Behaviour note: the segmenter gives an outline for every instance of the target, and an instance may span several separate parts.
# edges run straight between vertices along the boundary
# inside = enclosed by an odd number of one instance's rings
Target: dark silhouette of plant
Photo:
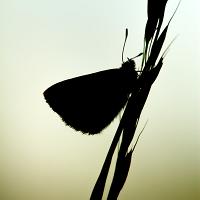
[[[148,4],[147,9],[148,17],[145,30],[142,63],[138,72],[135,68],[135,63],[133,59],[128,59],[125,63],[123,60],[123,54],[126,41],[128,34],[128,30],[126,30],[126,35],[122,53],[122,64],[121,68],[107,70],[99,72],[62,81],[50,87],[44,92],[44,96],[47,102],[50,106],[62,119],[66,124],[78,131],[88,134],[97,134],[111,123],[111,121],[115,118],[122,108],[125,108],[123,115],[116,132],[105,160],[102,169],[92,192],[90,200],[101,200],[103,195],[105,185],[112,159],[115,150],[120,138],[122,138],[116,164],[115,171],[107,199],[110,200],[116,200],[127,178],[131,162],[132,155],[136,145],[129,151],[129,147],[133,139],[141,113],[146,101],[152,85],[156,79],[162,67],[165,54],[167,50],[160,56],[160,52],[164,43],[169,25],[178,7],[177,8],[165,28],[161,31],[167,0],[148,0]]]
[[[134,136],[137,125],[143,108],[149,93],[152,85],[156,79],[162,67],[165,54],[168,48],[165,51],[159,59],[159,55],[166,37],[167,32],[170,22],[174,15],[180,3],[180,1],[174,13],[169,22],[161,33],[161,28],[164,16],[167,0],[148,0],[148,17],[146,25],[144,40],[144,44],[142,64],[140,70],[141,72],[133,89],[134,92],[131,95],[129,99],[122,118],[111,145],[103,166],[90,198],[92,200],[101,200],[102,198],[106,180],[113,155],[117,144],[121,135],[122,135],[122,140],[118,154],[114,175],[108,196],[107,200],[116,200],[127,178],[131,162],[132,154],[135,148],[135,145],[129,152],[128,149],[130,144]]]

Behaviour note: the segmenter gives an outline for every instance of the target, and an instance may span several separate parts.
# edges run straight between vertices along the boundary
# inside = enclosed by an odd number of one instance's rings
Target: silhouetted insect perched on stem
[[[126,35],[123,47],[122,54],[122,66],[117,69],[111,69],[74,78],[62,81],[50,87],[44,92],[44,96],[47,102],[50,106],[62,119],[65,123],[76,130],[84,133],[93,134],[97,134],[110,124],[120,111],[125,105],[129,97],[132,92],[137,79],[137,73],[135,69],[135,63],[133,59],[129,59],[125,62],[123,62],[123,54],[126,41],[128,35],[128,31],[126,28]]]
[[[174,13],[165,28],[161,31],[167,0],[148,0],[148,7],[147,11],[148,17],[145,30],[143,56],[140,68],[141,73],[137,73],[133,58],[124,62],[123,59],[124,50],[128,34],[128,30],[126,30],[126,34],[122,52],[122,66],[117,69],[112,69],[74,78],[60,82],[50,87],[44,92],[44,96],[47,102],[54,111],[59,114],[66,124],[83,133],[94,134],[98,133],[110,124],[123,107],[125,108],[122,118],[117,129],[105,160],[98,178],[91,194],[90,200],[101,200],[103,196],[106,181],[117,144],[121,138],[121,142],[118,154],[114,173],[107,200],[116,200],[126,180],[131,164],[131,159],[135,146],[130,149],[131,144],[134,137],[140,116],[152,86],[158,75],[162,67],[164,57],[170,45],[167,48],[163,54],[159,56],[166,37],[167,32],[170,22],[174,15],[180,3],[180,1]]]

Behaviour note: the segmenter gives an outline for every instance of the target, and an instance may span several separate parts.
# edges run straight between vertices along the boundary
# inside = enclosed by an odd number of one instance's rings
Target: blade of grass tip
[[[152,0],[148,0],[148,7],[147,11],[148,17],[148,21],[152,23],[148,23],[148,24],[150,27],[149,31],[151,31],[151,36],[153,39],[153,36],[156,32],[155,39],[156,41],[160,32],[160,30],[164,16],[165,8],[168,1],[169,0],[156,0],[158,1]],[[146,34],[145,36],[147,36]]]
[[[165,50],[162,55],[156,66],[157,67],[155,67],[152,69],[151,70],[149,73],[149,79],[152,85],[153,83],[156,79],[161,69],[163,64],[163,60],[167,53],[170,47],[174,41],[177,37],[175,37],[170,43]]]
[[[180,0],[174,12],[173,13],[173,14],[170,19],[168,23],[168,25],[169,25],[174,16],[178,9],[180,5],[181,1],[182,0]]]
[[[156,17],[160,16],[163,11],[165,8],[168,1],[169,0],[148,0],[147,10],[148,18],[149,18],[153,17],[152,18],[156,16]]]
[[[161,57],[163,57],[164,58],[167,53],[169,49],[169,48],[175,40],[177,37],[177,35],[170,43],[165,50]],[[168,23],[166,28],[168,29],[168,27],[170,23],[178,9],[179,5],[180,7],[181,0],[180,0],[175,10]]]
[[[165,39],[166,37],[167,31],[171,21],[173,18],[179,6],[181,1],[180,0],[175,10],[168,23],[162,32],[156,42],[155,40],[154,43],[152,47],[151,54],[147,62],[149,62],[148,65],[149,66],[154,66],[157,59],[159,55]]]
[[[138,142],[141,135],[145,128],[147,124],[148,120],[147,120],[144,126],[140,132],[133,147],[132,146],[132,151],[134,151]]]
[[[159,28],[161,28],[164,16],[165,8],[166,4],[163,9],[163,15],[161,12],[159,19]],[[178,9],[179,6],[181,2],[181,0],[178,2],[178,4],[170,19],[167,25],[168,27],[170,23]]]
[[[167,25],[159,37],[157,41],[154,41],[154,43],[152,47],[150,56],[147,62],[148,64],[148,66],[154,66],[157,59],[160,53],[162,47],[165,40],[168,28],[168,25]]]
[[[165,11],[166,5],[168,0],[163,0],[159,1],[160,4],[158,8],[157,6],[158,12],[158,24],[156,33],[155,40],[157,40],[160,33],[160,30],[163,22]]]
[[[157,65],[152,69],[151,70],[148,75],[148,80],[150,84],[154,84],[153,83],[156,79],[162,67],[163,63],[163,57],[161,57]]]
[[[168,1],[169,0],[154,1],[156,0],[148,0],[148,19],[145,31],[145,38],[147,42],[148,46],[145,50],[146,54],[146,56],[150,57],[150,53],[152,48],[155,44],[158,39],[164,16],[166,5]],[[151,41],[152,41],[153,45],[148,43]],[[153,65],[156,63],[152,62],[153,63],[148,65]],[[143,61],[142,65],[144,63]],[[148,51],[149,48],[149,53]],[[152,58],[151,56],[151,58],[150,61]],[[171,19],[170,20],[171,22]],[[157,60],[157,57],[156,58]]]
[[[159,6],[160,1],[156,2],[155,1],[148,0],[147,7],[147,17],[148,17],[145,28],[144,41],[145,46],[144,53],[145,56],[143,60],[146,62],[148,54],[149,54],[148,51],[150,43],[150,42],[153,38],[155,34],[158,22],[158,11],[160,10],[156,8]],[[144,61],[143,62],[144,64]]]
[[[164,59],[169,50],[169,49],[178,36],[179,35],[175,36],[173,40],[172,40],[164,51],[162,55],[160,56]]]

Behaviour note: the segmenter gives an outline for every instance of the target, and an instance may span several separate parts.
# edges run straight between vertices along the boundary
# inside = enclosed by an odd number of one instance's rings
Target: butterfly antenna
[[[126,27],[125,38],[122,51],[122,64],[124,61],[123,57],[124,51],[124,50],[126,42],[128,35],[128,29]]]

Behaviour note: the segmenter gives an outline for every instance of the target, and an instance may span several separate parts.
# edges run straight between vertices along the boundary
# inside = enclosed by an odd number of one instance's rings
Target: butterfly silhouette
[[[74,78],[62,81],[53,85],[44,91],[44,96],[46,101],[49,105],[62,119],[67,125],[75,129],[75,130],[90,134],[95,134],[101,132],[104,128],[108,126],[117,115],[120,111],[125,105],[134,87],[135,83],[137,79],[137,73],[135,70],[135,63],[133,59],[128,59],[128,61],[124,62],[120,68],[116,69],[111,69]]]
[[[135,69],[135,63],[133,59],[129,59],[124,63],[123,58],[124,49],[128,34],[128,29],[126,29],[126,33],[122,53],[122,66],[119,68],[106,70],[90,74],[77,77],[60,82],[53,85],[43,92],[46,101],[49,105],[62,119],[67,125],[75,129],[75,130],[90,134],[96,134],[100,132],[111,123],[113,119],[117,116],[121,109],[125,106],[128,99],[130,95],[133,91],[138,75]],[[136,57],[140,56],[142,54],[138,54]]]

